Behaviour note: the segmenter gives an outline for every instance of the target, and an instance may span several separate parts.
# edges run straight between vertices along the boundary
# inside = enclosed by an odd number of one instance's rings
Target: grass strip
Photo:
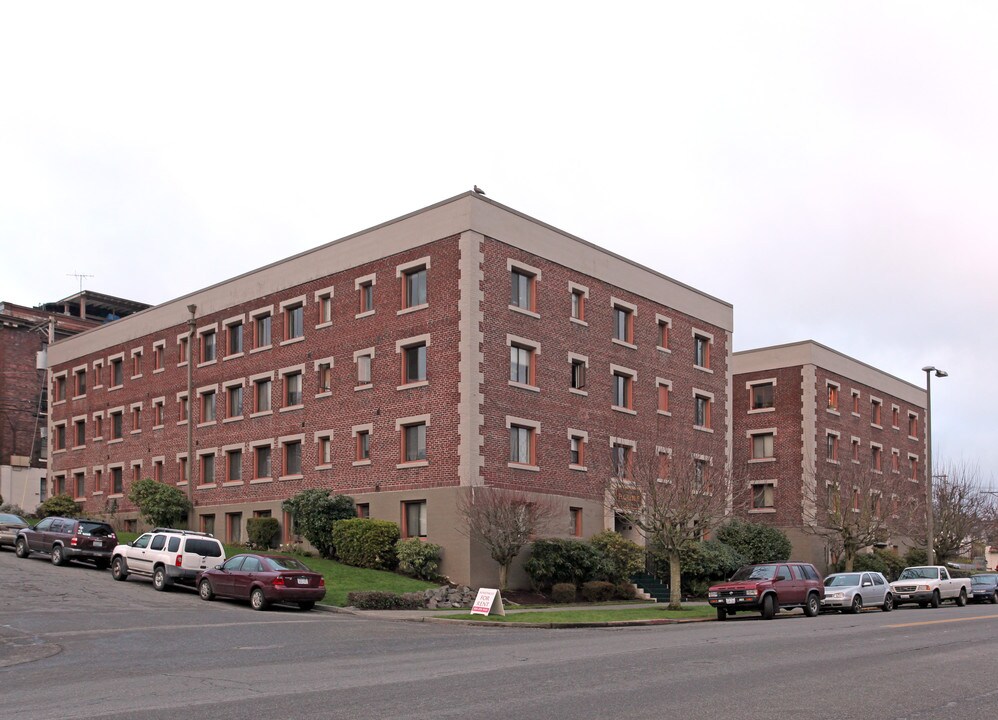
[[[545,624],[550,623],[596,623],[638,620],[683,620],[715,617],[716,611],[711,606],[694,605],[675,611],[667,610],[665,606],[617,609],[581,609],[549,610],[529,612],[513,612],[503,616],[488,616],[465,614],[451,614],[434,616],[448,619],[508,623],[512,622]]]

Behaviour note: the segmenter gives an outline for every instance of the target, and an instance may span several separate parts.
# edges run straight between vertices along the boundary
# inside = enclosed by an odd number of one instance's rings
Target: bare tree
[[[887,543],[889,539],[900,537],[910,538],[915,536],[918,527],[924,527],[924,504],[919,484],[892,469],[876,470],[866,465],[848,460],[838,463],[820,464],[816,470],[815,499],[804,512],[804,531],[825,538],[843,555],[845,571],[852,571],[857,554],[864,548]]]
[[[735,499],[730,469],[726,464],[723,451],[720,456],[710,454],[714,449],[707,445],[682,450],[674,447],[670,453],[662,449],[636,452],[626,444],[613,444],[607,465],[589,460],[590,472],[603,482],[603,495],[607,509],[636,529],[645,540],[647,546],[656,548],[665,554],[670,566],[670,609],[679,609],[681,605],[681,552],[688,545],[698,541],[720,524],[731,511]]]
[[[934,548],[940,562],[969,555],[973,545],[986,543],[992,530],[996,511],[995,495],[986,492],[979,468],[964,462],[943,466],[935,476],[933,489],[934,501]]]
[[[535,496],[516,491],[486,486],[472,488],[458,499],[458,511],[465,520],[464,526],[458,529],[465,536],[483,545],[499,565],[499,588],[506,590],[510,566],[524,546],[536,536],[545,532],[555,518],[561,517],[563,508],[554,501],[545,496]]]

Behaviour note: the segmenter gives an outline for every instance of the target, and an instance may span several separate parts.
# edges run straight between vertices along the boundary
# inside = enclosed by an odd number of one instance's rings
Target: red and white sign
[[[499,589],[480,588],[471,610],[471,614],[491,615],[492,614],[501,615],[505,616],[505,612]]]

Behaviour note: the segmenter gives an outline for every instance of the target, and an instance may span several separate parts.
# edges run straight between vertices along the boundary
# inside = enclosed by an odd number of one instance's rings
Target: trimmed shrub
[[[255,517],[247,519],[247,534],[252,547],[258,549],[267,549],[276,547],[276,543],[280,530],[280,525],[278,519],[271,517]]]
[[[25,512],[20,506],[12,503],[5,503],[0,506],[0,513],[7,513],[17,515],[23,518],[27,516]]]
[[[905,554],[903,560],[905,567],[926,565],[928,559],[927,552],[924,548],[911,547]]]
[[[185,493],[175,486],[156,481],[151,478],[145,478],[136,482],[131,486],[128,497],[131,502],[139,509],[143,519],[154,527],[174,527],[178,522],[190,509],[190,503]]]
[[[531,557],[526,561],[524,568],[536,589],[547,590],[559,583],[570,583],[574,586],[596,578],[601,578],[607,575],[607,563],[601,551],[587,542],[567,539],[549,539],[534,541]]]
[[[317,489],[310,489],[301,492],[282,503],[282,509],[292,515],[295,529],[299,533],[306,538],[322,557],[329,558],[335,557],[335,545],[333,539],[333,526],[336,521],[356,517],[356,509],[352,498],[345,495],[331,495],[329,490]]]
[[[435,578],[439,566],[441,546],[414,538],[407,540],[400,539],[396,542],[395,549],[398,562],[398,571],[409,576],[427,580]]]
[[[621,583],[644,569],[644,549],[636,543],[625,538],[617,532],[607,530],[596,534],[589,539],[589,543],[598,549],[603,555],[607,572],[603,579],[611,583]]]
[[[39,505],[36,511],[36,515],[41,518],[52,516],[74,517],[78,516],[80,512],[80,508],[79,504],[75,502],[69,494],[53,495]]]
[[[552,603],[570,603],[575,602],[576,596],[576,586],[572,583],[555,583],[551,589],[550,596]]]
[[[903,561],[896,553],[882,549],[876,549],[871,553],[859,553],[854,557],[853,572],[873,571],[882,573],[889,581],[895,580],[900,573],[906,566]],[[835,572],[844,572],[845,560],[840,560],[835,567]]]
[[[628,582],[623,582],[615,585],[615,598],[623,600],[632,600],[636,598],[636,589],[634,585]]]
[[[616,587],[613,583],[602,581],[590,581],[583,584],[581,590],[581,595],[584,600],[590,602],[605,602],[613,599],[616,592]]]
[[[364,568],[384,570],[394,570],[397,564],[395,547],[400,535],[398,525],[392,522],[367,518],[353,518],[335,521],[332,528],[332,542],[336,550],[338,559],[345,564]]]
[[[412,610],[424,608],[424,593],[407,593],[401,594],[379,591],[356,591],[348,593],[348,604],[359,609],[372,610]]]
[[[707,587],[715,582],[725,580],[739,568],[746,563],[743,557],[729,546],[717,540],[690,543],[680,552],[682,592],[686,595],[700,597],[705,596]],[[653,546],[648,552],[656,575],[660,578],[670,578],[670,571],[667,555]]]
[[[792,543],[782,530],[765,525],[745,522],[740,520],[733,520],[718,529],[715,534],[717,540],[730,547],[741,556],[746,564],[753,564],[769,562],[784,562],[789,560],[792,550]]]

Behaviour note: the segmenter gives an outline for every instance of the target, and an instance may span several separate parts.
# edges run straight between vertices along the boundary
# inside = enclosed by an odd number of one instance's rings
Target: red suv
[[[79,518],[46,517],[33,528],[26,528],[19,531],[15,543],[15,553],[20,558],[26,558],[32,553],[48,554],[53,564],[63,565],[72,560],[83,560],[92,562],[100,569],[106,569],[109,565],[112,551],[117,543],[116,534],[112,527],[104,521]]]
[[[772,619],[779,609],[803,608],[808,617],[818,616],[824,593],[822,581],[814,566],[808,563],[789,562],[785,563],[769,563],[742,567],[732,576],[731,581],[709,587],[708,598],[710,605],[716,608],[718,620],[724,620],[726,616],[745,611],[760,612],[764,620]]]

